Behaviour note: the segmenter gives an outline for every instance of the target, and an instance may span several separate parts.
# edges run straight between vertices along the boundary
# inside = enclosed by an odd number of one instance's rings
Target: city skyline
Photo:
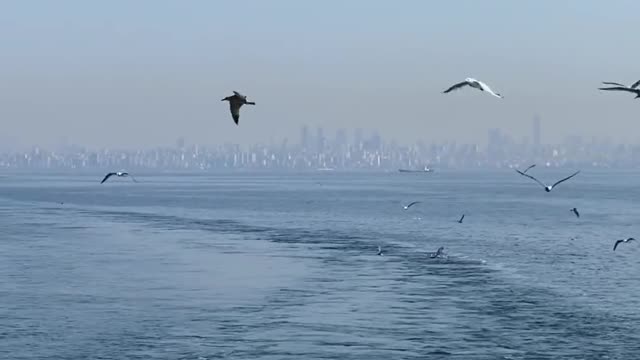
[[[594,134],[581,135],[568,133],[561,136],[550,137],[558,141],[550,141],[544,132],[543,120],[540,115],[536,113],[531,118],[529,132],[515,134],[503,128],[493,127],[487,127],[482,137],[476,142],[466,142],[455,137],[436,141],[430,141],[425,138],[418,138],[414,141],[403,141],[393,138],[386,137],[378,129],[357,127],[353,128],[326,128],[309,124],[304,124],[299,127],[299,137],[271,137],[258,142],[241,144],[230,141],[218,142],[200,143],[179,134],[169,142],[161,144],[152,144],[145,146],[126,145],[122,146],[95,146],[85,143],[71,141],[67,139],[52,145],[44,145],[36,143],[19,146],[11,146],[11,141],[5,141],[0,144],[0,151],[6,151],[26,150],[36,147],[55,149],[70,147],[79,147],[96,150],[109,148],[127,150],[141,150],[162,147],[171,147],[179,143],[195,145],[202,147],[214,147],[222,145],[236,145],[242,148],[249,148],[256,145],[271,145],[285,143],[289,145],[310,145],[315,139],[322,138],[326,140],[335,140],[343,144],[359,144],[366,136],[385,137],[385,142],[408,146],[423,143],[439,144],[444,143],[456,143],[488,147],[495,140],[495,136],[506,137],[508,142],[518,143],[535,146],[560,144],[568,142],[584,141],[613,143],[629,145],[640,144],[640,135],[629,141],[616,141],[609,136]],[[0,142],[3,137],[0,133]]]
[[[189,143],[182,137],[177,138],[173,145],[137,149],[95,148],[73,145],[53,150],[36,146],[24,151],[0,152],[0,169],[111,169],[116,168],[139,169],[208,171],[230,169],[313,170],[347,170],[362,169],[397,170],[401,168],[419,170],[426,167],[447,168],[515,168],[534,163],[552,167],[576,166],[585,167],[640,167],[640,144],[618,144],[606,138],[568,136],[559,144],[545,144],[543,133],[543,123],[539,115],[532,117],[530,134],[518,139],[498,128],[487,129],[486,145],[448,141],[433,143],[422,141],[406,144],[384,138],[378,131],[359,128],[349,130],[342,128],[329,135],[322,127],[301,126],[298,140],[285,139],[267,144],[259,143],[248,146],[229,143],[207,146]]]

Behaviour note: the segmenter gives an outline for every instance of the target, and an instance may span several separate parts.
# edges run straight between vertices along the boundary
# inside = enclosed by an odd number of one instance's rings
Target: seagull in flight
[[[430,258],[436,258],[445,256],[444,251],[444,247],[439,247],[436,252],[430,254]]]
[[[632,237],[629,237],[629,238],[617,240],[614,245],[613,250],[614,252],[620,243],[625,243],[636,240]]]
[[[576,216],[577,217],[578,217],[579,219],[580,215],[577,209],[578,208],[573,207],[575,208],[570,209],[570,211],[572,211]]]
[[[378,246],[378,250],[377,255],[379,256],[383,256],[383,252],[381,246]]]
[[[523,173],[527,173],[527,171],[528,171],[536,166],[536,164],[533,164],[531,165],[524,170]]]
[[[504,97],[500,94],[495,92],[486,84],[481,81],[471,78],[467,78],[462,82],[458,83],[452,86],[442,93],[448,93],[454,90],[456,90],[465,86],[470,86],[484,92],[485,91],[490,94],[494,96],[500,98]]]
[[[618,83],[612,82],[603,82],[603,84],[613,85],[617,85],[616,86],[610,87],[602,87],[598,89],[600,90],[613,91],[624,91],[632,93],[636,95],[635,99],[636,98],[640,98],[640,89],[637,88],[640,84],[640,80],[639,80],[630,86],[626,86]]]
[[[404,210],[407,210],[414,205],[420,203],[420,201],[415,201],[408,204],[409,205],[404,206]]]
[[[539,184],[544,188],[546,192],[549,192],[555,187],[561,183],[568,180],[577,175],[581,171],[578,171],[569,176],[558,181],[551,185],[550,186],[546,185],[534,177],[530,175],[520,171],[516,169],[516,173],[517,172],[521,175],[529,178],[535,181]]]
[[[249,105],[255,105],[255,102],[251,102],[247,101],[247,97],[241,94],[236,91],[233,91],[234,95],[226,97],[220,101],[228,101],[230,105],[230,110],[233,119],[236,125],[240,124],[239,123],[240,111],[239,113],[241,107],[246,104]]]
[[[602,82],[603,84],[620,86],[624,87],[628,87],[627,86],[624,85],[616,82]],[[640,86],[640,79],[630,86],[628,88],[634,89]]]
[[[463,216],[458,220],[458,223],[462,224],[463,222],[463,220],[465,216],[465,214],[461,215]]]
[[[111,172],[107,174],[106,175],[101,182],[101,184],[107,181],[110,177],[114,176],[121,177],[125,177],[129,176],[135,182],[137,182],[135,178],[133,176],[126,172],[118,171],[120,172]]]

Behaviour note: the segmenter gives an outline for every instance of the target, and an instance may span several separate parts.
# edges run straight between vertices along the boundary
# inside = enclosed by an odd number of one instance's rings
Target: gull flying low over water
[[[520,171],[516,169],[516,173],[517,172],[521,175],[529,178],[533,180],[539,184],[544,188],[546,192],[549,192],[555,187],[561,183],[568,180],[577,175],[581,171],[578,171],[569,176],[558,181],[551,185],[550,186],[546,185],[534,177],[530,175]]]
[[[445,256],[444,251],[444,247],[439,247],[435,253],[430,253],[430,258],[436,258]]]
[[[220,101],[228,101],[230,105],[230,110],[233,119],[236,125],[240,124],[239,123],[240,111],[239,113],[241,107],[246,104],[249,105],[255,105],[255,102],[251,102],[247,101],[247,97],[233,90],[234,95],[226,97]]]
[[[629,238],[617,240],[614,245],[613,250],[614,252],[620,243],[625,243],[636,240],[632,237],[629,237]]]
[[[500,94],[495,92],[486,84],[481,81],[471,78],[467,78],[462,82],[458,83],[452,86],[442,93],[448,93],[454,90],[461,88],[465,86],[470,86],[484,92],[486,92],[494,96],[500,98],[504,97]]]
[[[409,204],[405,206],[404,205],[404,210],[407,210],[414,205],[420,203],[420,201],[416,201],[412,202]]]
[[[129,176],[135,182],[137,182],[135,178],[133,176],[126,172],[118,171],[120,172],[111,172],[107,174],[106,175],[101,182],[101,184],[108,180],[110,177],[114,176],[121,177],[125,177]]]
[[[465,214],[461,215],[463,216],[458,220],[458,223],[463,223],[463,219],[465,218]]]
[[[382,256],[383,254],[383,252],[381,246],[378,246],[377,256],[378,254],[378,256]]]
[[[570,209],[570,211],[572,211],[576,216],[577,217],[578,217],[579,219],[580,215],[577,209],[578,208],[573,207],[575,208]]]

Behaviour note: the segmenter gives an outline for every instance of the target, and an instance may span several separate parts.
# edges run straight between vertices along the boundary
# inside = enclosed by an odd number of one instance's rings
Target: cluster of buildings
[[[287,141],[276,145],[255,145],[246,147],[230,144],[208,147],[185,145],[184,140],[178,140],[175,146],[135,150],[102,149],[98,150],[74,146],[55,151],[35,147],[28,151],[0,153],[0,169],[128,169],[215,171],[228,169],[311,170],[375,170],[422,169],[426,166],[433,168],[502,168],[527,166],[532,163],[556,167],[640,167],[640,145],[622,145],[593,139],[586,141],[579,137],[568,137],[563,143],[554,145],[542,144],[540,133],[540,119],[534,118],[531,140],[516,141],[498,129],[488,130],[487,145],[482,147],[475,144],[460,144],[454,141],[432,144],[420,142],[410,145],[403,145],[386,141],[376,132],[365,134],[362,129],[356,129],[349,135],[345,129],[336,130],[334,137],[326,137],[323,128],[317,128],[313,132],[305,125],[301,130],[301,138],[297,144],[289,145]]]

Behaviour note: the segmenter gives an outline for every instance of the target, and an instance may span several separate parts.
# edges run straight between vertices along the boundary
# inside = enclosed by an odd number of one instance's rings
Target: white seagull
[[[617,240],[614,245],[613,250],[614,252],[620,243],[625,243],[636,240],[632,237],[629,237],[629,238]]]
[[[407,210],[414,205],[420,203],[420,201],[416,201],[412,202],[409,204],[405,206],[404,205],[404,210]]]
[[[485,91],[494,96],[500,98],[504,97],[500,94],[494,92],[489,86],[482,82],[478,80],[471,78],[466,78],[465,81],[456,84],[447,89],[442,93],[448,93],[454,90],[461,88],[465,86],[470,86],[474,88],[478,89],[482,91]]]
[[[107,174],[106,175],[101,182],[101,184],[108,180],[110,177],[114,176],[121,177],[125,177],[129,176],[135,182],[137,182],[135,178],[127,172],[120,171],[118,172],[111,172]]]
[[[530,175],[520,171],[516,169],[516,173],[517,172],[521,175],[529,178],[535,181],[539,184],[544,188],[546,192],[549,192],[555,187],[561,183],[568,180],[573,177],[577,175],[581,171],[578,171],[569,176],[558,181],[552,185],[548,186],[543,183],[534,177]]]
[[[239,123],[240,112],[239,114],[240,109],[244,104],[251,105],[255,105],[255,102],[251,102],[247,101],[247,97],[241,94],[236,91],[233,91],[234,95],[226,97],[220,101],[228,101],[230,105],[230,110],[234,121],[237,126]]]

